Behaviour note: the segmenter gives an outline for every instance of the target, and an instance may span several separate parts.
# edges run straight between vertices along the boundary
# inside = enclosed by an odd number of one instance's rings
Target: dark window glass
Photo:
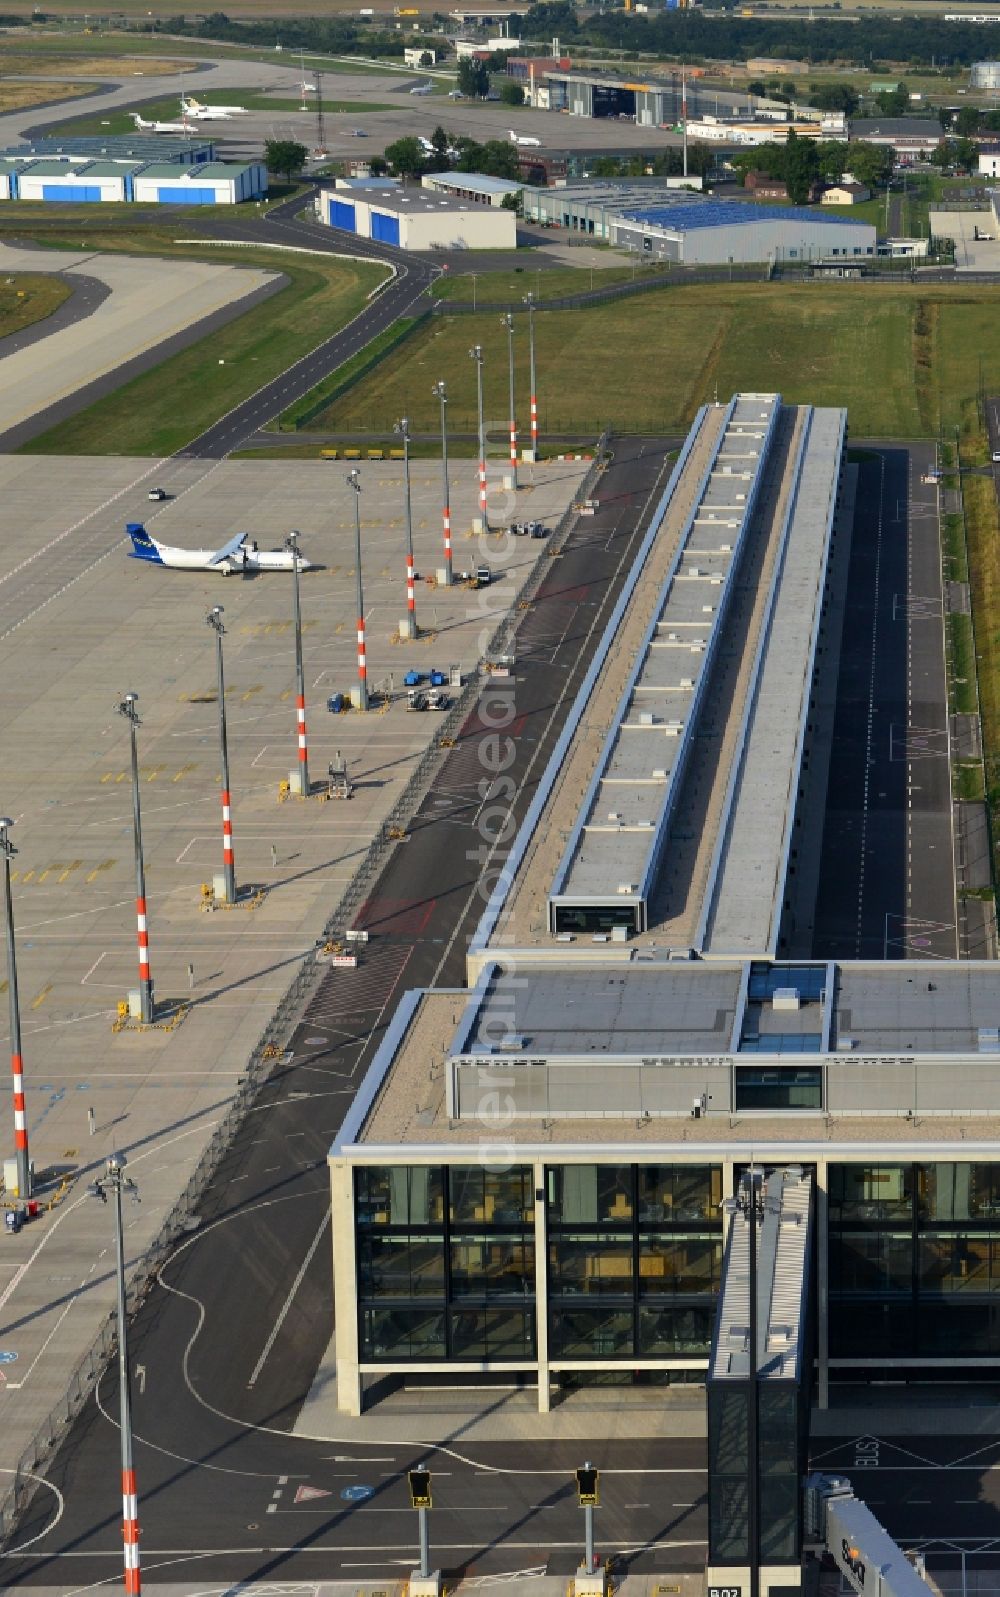
[[[430,1309],[373,1308],[362,1311],[362,1356],[366,1359],[384,1359],[388,1361],[425,1358],[445,1358],[446,1352],[444,1312]]]
[[[443,1298],[445,1290],[444,1273],[444,1245],[442,1236],[411,1235],[393,1235],[382,1232],[362,1233],[359,1238],[358,1260],[359,1295],[363,1298]]]
[[[639,1324],[638,1353],[648,1356],[678,1356],[692,1354],[708,1354],[715,1314],[714,1306],[696,1307],[661,1307],[648,1304],[639,1309]]]
[[[878,1356],[909,1356],[915,1351],[913,1344],[914,1313],[912,1298],[895,1301],[873,1301],[866,1304],[860,1313],[856,1301],[831,1299],[830,1308],[830,1352],[832,1357],[865,1357],[873,1360]]]
[[[455,1358],[498,1359],[524,1359],[534,1357],[533,1316],[530,1312],[492,1309],[482,1310],[460,1309],[451,1312],[452,1353]]]
[[[559,904],[555,907],[555,932],[588,933],[606,933],[616,926],[624,926],[635,932],[639,931],[638,919],[639,907],[633,904],[624,903],[599,907],[575,907]]]
[[[639,1290],[642,1297],[678,1293],[710,1293],[718,1290],[722,1259],[722,1239],[718,1236],[688,1236],[669,1234],[641,1236],[639,1259]]]
[[[359,1225],[441,1225],[444,1218],[443,1185],[442,1172],[439,1167],[418,1167],[395,1166],[362,1169],[357,1172],[357,1212]]]
[[[632,1166],[569,1165],[548,1170],[549,1202],[549,1215],[552,1222],[574,1225],[601,1223],[626,1223],[632,1220],[634,1209]]]
[[[829,1203],[831,1224],[840,1221],[861,1221],[874,1222],[902,1220],[908,1222],[912,1212],[912,1167],[908,1165],[865,1165],[835,1164],[830,1167]]]
[[[519,1236],[453,1236],[451,1244],[451,1285],[453,1298],[472,1298],[510,1296],[522,1297],[534,1294],[534,1243]]]
[[[924,1303],[917,1321],[918,1353],[926,1356],[953,1357],[959,1352],[966,1357],[995,1355],[1000,1349],[1000,1327],[995,1304],[953,1301]]]
[[[602,1307],[589,1307],[585,1309],[570,1309],[559,1307],[551,1312],[550,1353],[554,1356],[590,1359],[628,1355],[633,1352],[633,1319],[631,1310]]]
[[[531,1169],[516,1167],[502,1171],[493,1171],[481,1166],[457,1166],[450,1169],[451,1217],[454,1223],[491,1224],[521,1224],[533,1221],[533,1190]]]
[[[847,1294],[910,1294],[912,1290],[912,1241],[909,1233],[847,1232],[830,1236],[830,1287],[832,1292]]]
[[[579,1294],[596,1295],[631,1295],[633,1279],[633,1254],[631,1237],[612,1233],[596,1233],[589,1235],[561,1235],[554,1238],[549,1244],[550,1290],[553,1295]]]
[[[922,1297],[939,1293],[985,1294],[1000,1291],[1000,1239],[988,1236],[972,1235],[924,1236],[919,1239],[918,1250],[919,1289]]]
[[[639,1166],[638,1175],[638,1215],[640,1224],[674,1223],[707,1220],[720,1221],[721,1169],[717,1166]]]
[[[743,1067],[736,1071],[735,1097],[737,1110],[773,1110],[822,1109],[822,1067],[783,1066],[777,1067]]]
[[[1000,1167],[979,1163],[938,1163],[917,1168],[918,1204],[921,1215],[932,1221],[953,1221],[976,1220],[988,1222],[1000,1217]]]

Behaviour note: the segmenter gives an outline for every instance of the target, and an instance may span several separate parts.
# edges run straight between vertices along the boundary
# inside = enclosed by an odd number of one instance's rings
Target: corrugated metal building
[[[261,198],[267,194],[267,177],[265,165],[259,161],[240,165],[217,162],[210,162],[200,166],[180,169],[169,163],[151,163],[135,175],[134,198],[140,202],[179,204],[231,204]]]
[[[24,164],[15,176],[16,192],[10,196],[29,201],[55,201],[75,203],[125,202],[133,199],[132,186],[135,173],[142,169],[143,162],[101,161],[69,162],[57,159],[41,159]]]
[[[707,200],[634,211],[612,219],[612,243],[641,252],[650,257],[685,264],[763,263],[875,257],[877,232],[872,224],[846,217],[820,214],[802,207],[757,206],[739,202]]]
[[[550,190],[528,188],[524,192],[522,209],[525,219],[610,241],[612,221],[639,208],[652,208],[691,201],[689,189],[701,187],[700,177],[673,180],[660,178],[599,179]],[[673,182],[687,183],[689,188],[676,188]]]
[[[266,167],[260,162],[233,164],[211,161],[195,165],[168,160],[160,162],[120,159],[88,159],[77,156],[30,158],[0,158],[0,199],[68,203],[118,203],[233,204],[266,196]]]
[[[65,135],[37,138],[0,150],[0,157],[16,159],[59,157],[94,160],[101,159],[151,161],[167,161],[184,165],[197,164],[216,159],[214,140],[199,133],[196,137],[146,135],[137,132],[125,135]]]
[[[524,181],[513,181],[494,176],[476,173],[446,172],[425,174],[422,179],[422,188],[479,205],[499,207],[507,197],[520,195],[524,187]]]
[[[369,198],[359,194],[327,193],[322,196],[322,219],[333,227],[406,250],[424,251],[435,249],[514,249],[516,245],[516,212],[452,199],[422,190],[401,188]]]

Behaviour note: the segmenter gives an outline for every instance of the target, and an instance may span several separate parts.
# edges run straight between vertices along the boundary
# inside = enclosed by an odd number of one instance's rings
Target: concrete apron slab
[[[0,809],[15,818],[14,897],[31,1156],[39,1171],[52,1171],[45,1197],[66,1177],[66,1193],[52,1211],[0,1243],[0,1349],[18,1355],[0,1373],[0,1468],[11,1469],[55,1402],[113,1304],[111,1234],[105,1210],[85,1198],[85,1184],[112,1148],[123,1146],[142,1195],[142,1207],[126,1209],[126,1251],[131,1268],[158,1232],[226,1108],[251,1049],[339,899],[374,831],[398,799],[441,718],[407,713],[403,672],[458,662],[467,673],[546,546],[529,540],[488,538],[483,545],[498,580],[485,594],[418,587],[417,604],[424,635],[413,643],[392,642],[406,599],[399,466],[363,465],[369,680],[393,682],[392,698],[381,715],[329,714],[324,700],[356,680],[353,540],[339,524],[353,514],[342,479],[318,462],[169,463],[160,475],[175,497],[162,513],[145,499],[148,462],[0,458],[0,730],[4,751]],[[278,801],[279,782],[297,765],[291,578],[278,573],[247,580],[160,568],[125,558],[122,523],[150,511],[156,535],[176,544],[217,546],[246,527],[268,547],[297,525],[306,555],[324,566],[301,577],[311,771],[317,783],[340,750],[356,789],[351,802]],[[138,983],[128,730],[115,706],[126,689],[139,692],[139,758],[152,968],[158,998],[191,1006],[177,1030],[111,1033],[117,1004]],[[227,707],[237,882],[267,889],[258,908],[202,911],[201,885],[222,869],[214,636],[204,622],[215,603],[224,605]],[[555,462],[530,472],[516,511],[555,524],[588,466]],[[440,565],[440,487],[435,462],[414,468],[413,517],[417,569]],[[474,514],[477,490],[471,465],[452,474],[456,546],[476,565],[481,543],[461,539]]]

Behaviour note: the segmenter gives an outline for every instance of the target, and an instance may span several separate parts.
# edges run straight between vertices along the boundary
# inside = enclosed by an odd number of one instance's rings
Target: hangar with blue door
[[[516,248],[516,213],[401,185],[378,186],[354,185],[321,193],[317,204],[320,217],[330,226],[376,242],[406,250]]]

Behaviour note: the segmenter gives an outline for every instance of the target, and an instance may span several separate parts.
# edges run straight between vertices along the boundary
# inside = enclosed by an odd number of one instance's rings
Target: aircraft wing
[[[214,554],[210,558],[208,562],[208,568],[217,566],[237,554],[247,537],[247,533],[240,533],[235,536]]]

